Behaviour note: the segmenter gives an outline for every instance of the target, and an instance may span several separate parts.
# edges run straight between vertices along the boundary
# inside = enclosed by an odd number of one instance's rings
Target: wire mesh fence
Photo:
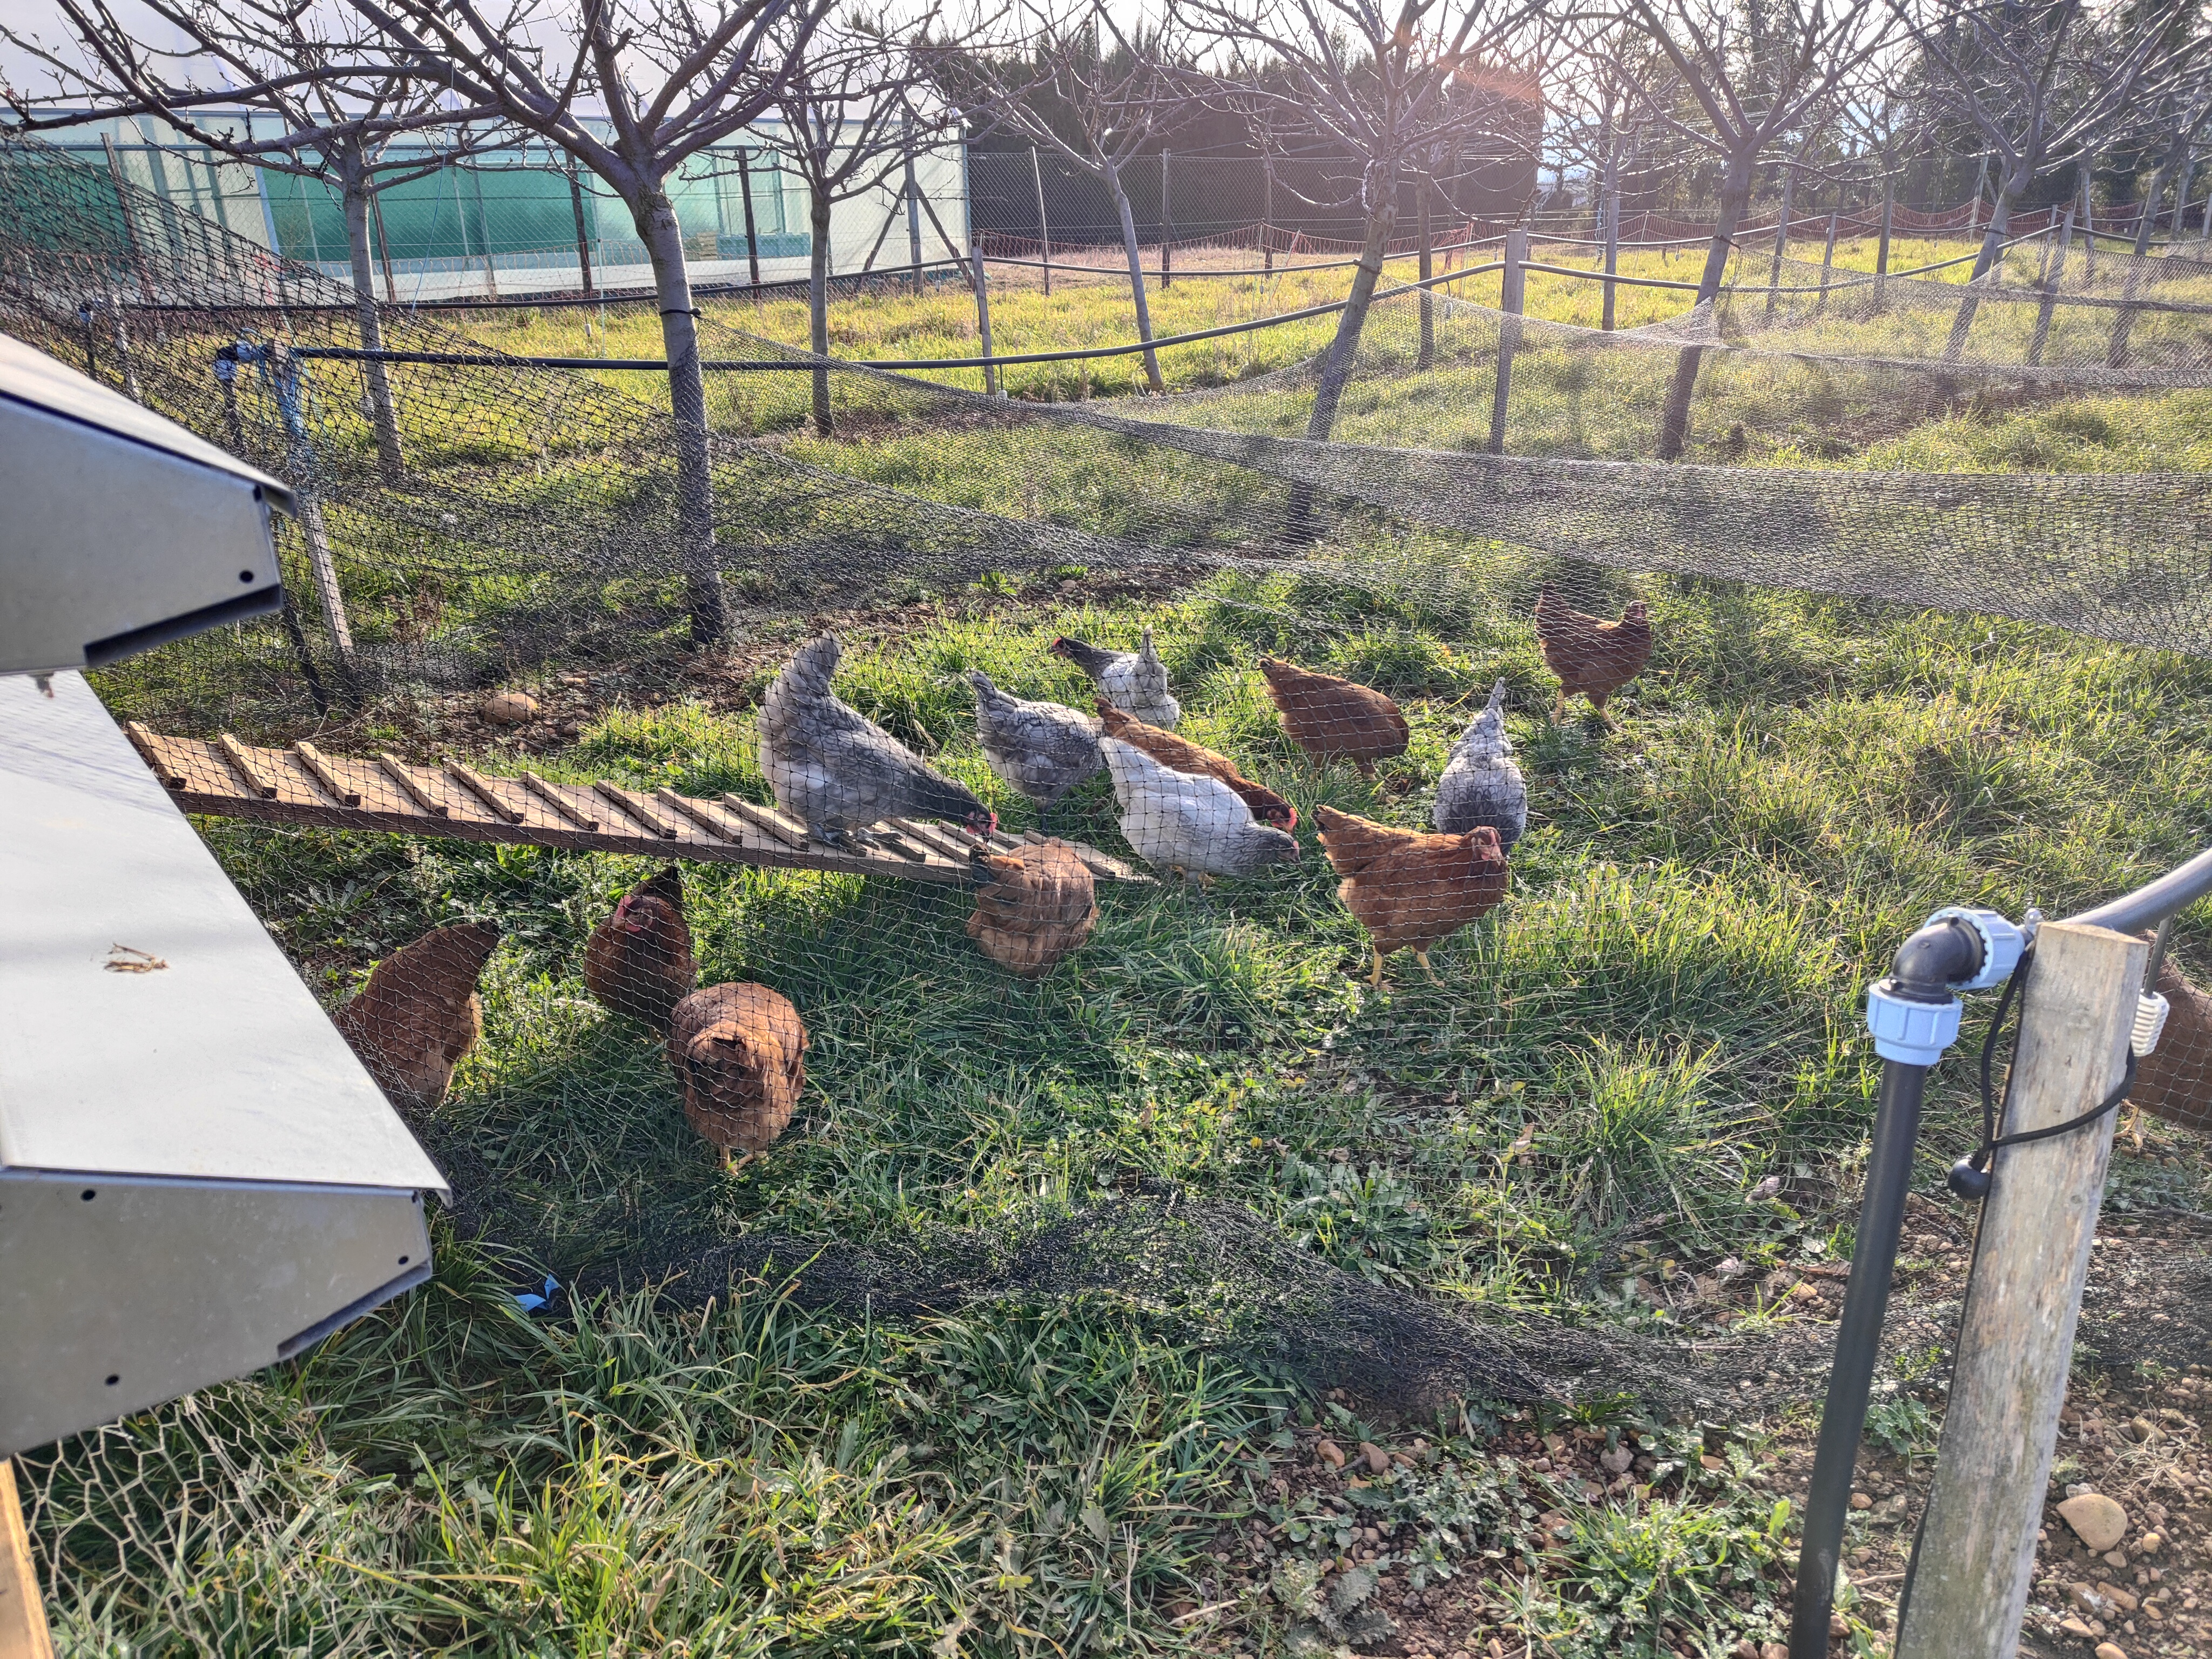
[[[1109,1307],[1279,1375],[1351,1384],[1423,1412],[1457,1398],[1635,1393],[1689,1416],[1750,1415],[1807,1397],[1822,1365],[1823,1328],[1777,1317],[1772,1267],[1848,1190],[1869,1076],[1848,1040],[1863,964],[1935,902],[2002,888],[2056,906],[2194,852],[2202,748],[2173,734],[2210,696],[2203,474],[1912,470],[1875,464],[1924,427],[2201,383],[2192,272],[2138,271],[2126,362],[2111,366],[2112,284],[2012,254],[1948,356],[1960,287],[1843,273],[1741,256],[1722,303],[1656,330],[1604,332],[1408,293],[1372,316],[1333,441],[1306,440],[1325,317],[1289,368],[1166,399],[1034,401],[811,359],[751,332],[744,303],[702,301],[711,399],[715,560],[738,625],[727,651],[690,649],[671,417],[599,377],[526,366],[427,312],[381,307],[382,358],[366,355],[351,290],[29,144],[0,143],[0,325],[289,480],[310,505],[283,533],[291,610],[105,670],[99,688],[454,1183],[458,1227],[586,1290],[679,1282],[678,1300],[805,1265],[793,1297],[869,1319],[1020,1303]],[[182,1593],[135,1559],[178,1543],[164,1497],[213,1466],[191,1407],[84,1441],[39,1466],[33,1487],[52,1565],[153,1608]],[[2092,1318],[2084,1339],[2120,1364],[2203,1353],[2205,1300],[2185,1287],[2165,1322]],[[2202,1121],[2209,1053],[2185,1036],[2144,1093],[2162,1121]],[[1657,413],[1687,349],[1700,352],[1691,462],[1652,459]],[[1954,1286],[1928,1279],[1891,1334],[1900,1360],[1942,1346]],[[2125,1201],[2179,1200],[2195,1176],[2158,1121]],[[476,1616],[392,1598],[390,1629]],[[804,429],[814,375],[830,381],[833,434]],[[210,1534],[240,1538],[269,1523],[250,1504]],[[2172,972],[2204,950],[2183,927]]]

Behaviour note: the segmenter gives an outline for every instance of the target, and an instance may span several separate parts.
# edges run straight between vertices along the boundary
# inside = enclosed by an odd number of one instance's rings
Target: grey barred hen
[[[760,763],[782,810],[799,818],[817,839],[841,844],[888,817],[916,817],[949,820],[981,836],[996,830],[997,817],[964,787],[938,773],[887,732],[838,699],[829,684],[842,650],[835,635],[823,635],[797,652],[769,690],[759,718]]]
[[[1021,699],[1000,690],[984,672],[971,669],[969,676],[975,692],[978,738],[992,772],[1039,807],[1039,823],[1063,795],[1103,768],[1095,721],[1075,710],[1054,702]]]
[[[1494,684],[1486,708],[1455,744],[1437,788],[1431,819],[1438,833],[1459,836],[1480,825],[1496,830],[1502,850],[1509,849],[1527,830],[1528,792],[1503,722],[1506,684],[1502,678]]]
[[[1064,635],[1054,638],[1047,649],[1074,663],[1090,677],[1100,695],[1113,706],[1148,724],[1164,729],[1174,729],[1180,719],[1180,704],[1170,692],[1167,672],[1157,651],[1152,628],[1142,629],[1139,650],[1133,653],[1109,651]]]

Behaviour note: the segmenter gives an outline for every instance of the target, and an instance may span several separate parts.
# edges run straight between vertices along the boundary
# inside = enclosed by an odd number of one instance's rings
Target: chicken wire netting
[[[1818,1329],[1751,1321],[1743,1334],[1566,1328],[1522,1302],[1437,1296],[1467,1270],[1431,1261],[1421,1203],[1376,1165],[1292,1144],[1285,1093],[1224,1157],[1279,1172],[1273,1211],[1213,1195],[1219,1170],[1163,1189],[1094,1143],[1011,1224],[912,1218],[867,1141],[878,1113],[957,1112],[987,1141],[995,1115],[1050,1092],[1067,1042],[1139,1113],[1214,1090],[1224,1114],[1261,1080],[1178,1076],[1191,1054],[1235,1055],[1265,1024],[1316,1056],[1289,1087],[1372,1088],[1344,1052],[1351,982],[1423,984],[1432,949],[1484,954],[1508,915],[1586,994],[1539,988],[1428,1040],[1456,1057],[1384,1115],[1466,1121],[1468,1158],[1532,1158],[1508,1067],[1481,1056],[1527,1019],[1662,1029],[1692,943],[1726,936],[1725,918],[1640,915],[1634,890],[1527,872],[1528,744],[1571,775],[1673,626],[1723,630],[1771,587],[1856,617],[1971,611],[2197,657],[2208,653],[2206,483],[2197,473],[1972,474],[1811,465],[1843,432],[1855,453],[1921,425],[2119,387],[2196,383],[2196,276],[2145,269],[2121,312],[2070,264],[2002,276],[2050,286],[2052,306],[1992,284],[1947,361],[1962,291],[1941,284],[1780,269],[1773,301],[1743,283],[1684,324],[1608,335],[1408,294],[1377,307],[1331,442],[1306,441],[1316,365],[1175,398],[1036,403],[851,368],[819,366],[834,432],[808,436],[818,367],[745,331],[743,305],[702,305],[712,379],[712,519],[731,639],[695,653],[674,424],[662,408],[586,374],[524,366],[429,314],[383,307],[31,143],[0,142],[0,325],[290,481],[307,506],[282,532],[289,609],[106,670],[100,689],[455,1184],[458,1224],[577,1278],[719,1295],[737,1272],[792,1271],[824,1304],[894,1312],[1027,1297],[1107,1302],[1287,1369],[1418,1407],[1455,1394],[1634,1391],[1691,1412],[1759,1410],[1808,1395],[1824,1352]],[[1793,1005],[1782,1035],[1741,1036],[1741,1118],[1695,1100],[1715,1146],[1808,1089],[1805,1054],[1835,1054],[1850,1014],[1778,958],[1744,955],[1731,994]],[[1662,1273],[1650,1192],[1541,1265],[1545,1282],[1593,1295],[1628,1279],[1677,1314],[1771,1299],[1741,1262]],[[769,1156],[837,1166],[866,1203],[732,1220],[720,1185]],[[890,658],[969,604],[1045,606],[1067,623],[901,669]],[[2204,1115],[2203,998],[2183,994],[2156,1097],[2176,1122]],[[1667,386],[1688,345],[1701,349],[1690,465],[1651,459]],[[2203,1352],[2196,1315],[2106,1335],[2130,1360]],[[743,738],[670,732],[702,705],[734,710]],[[1891,1336],[1900,1354],[1942,1328],[1936,1290]],[[1809,1206],[1843,1196],[1808,1171],[1776,1180]],[[1935,767],[1982,750],[1972,732],[1930,737]],[[1172,641],[1129,616],[1144,605],[1180,611]],[[1371,792],[1382,770],[1420,779],[1408,801]],[[1306,939],[1357,966],[1317,980]],[[1842,1145],[1850,1117],[1824,1104],[1807,1115]],[[1598,969],[1607,951],[1637,964],[1623,993]],[[1203,924],[1167,939],[1164,906]]]

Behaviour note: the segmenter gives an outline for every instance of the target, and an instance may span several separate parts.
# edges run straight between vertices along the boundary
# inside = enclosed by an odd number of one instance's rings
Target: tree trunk
[[[665,190],[657,185],[646,188],[631,203],[633,216],[653,267],[669,374],[677,447],[679,544],[686,575],[694,646],[706,647],[721,644],[728,635],[728,615],[715,544],[713,489],[702,374],[681,228],[674,206]]]
[[[1326,355],[1306,434],[1309,441],[1328,441],[1344,389],[1350,379],[1362,331],[1382,269],[1396,208],[1395,179],[1390,188],[1378,193],[1370,214],[1364,243],[1346,308],[1340,314],[1338,330]],[[1287,539],[1294,545],[1308,544],[1316,538],[1313,514],[1315,491],[1312,483],[1299,480],[1291,485],[1286,525]]]
[[[1350,295],[1326,358],[1306,435],[1310,441],[1328,441],[1342,394],[1350,379],[1364,323],[1382,270],[1396,209],[1395,179],[1389,187],[1378,191],[1369,216],[1364,242]]]
[[[1102,179],[1118,211],[1129,271],[1139,339],[1146,343],[1144,362],[1150,390],[1157,395],[1165,391],[1156,353],[1150,345],[1152,337],[1146,289],[1132,207],[1115,164],[1109,161],[1103,163]]]
[[[1723,280],[1735,230],[1748,198],[1756,154],[1732,157],[1723,176],[1714,230],[1697,294],[1698,304],[1706,303],[1716,298]],[[1656,457],[1666,461],[1679,459],[1686,439],[1692,399],[1702,356],[1702,348],[1689,345],[1680,351],[1662,412]]]
[[[374,291],[368,222],[369,198],[362,176],[356,170],[342,175],[341,197],[348,239],[358,330],[362,350],[375,352],[384,349]],[[386,364],[372,358],[362,364],[376,439],[380,471],[387,480],[398,480],[404,470],[404,456]]]
[[[1995,268],[2008,238],[2010,212],[2014,195],[2032,177],[2032,170],[2017,173],[2008,170],[1997,180],[1995,208],[1977,256],[1966,294],[1956,312],[1944,353],[1944,362],[1958,362],[1978,310],[1981,283]]]
[[[827,189],[817,185],[810,187],[811,252],[809,283],[810,349],[818,357],[826,357],[829,350],[827,310],[832,205]],[[812,373],[812,416],[817,434],[826,438],[833,434],[830,371],[826,365],[817,365]]]

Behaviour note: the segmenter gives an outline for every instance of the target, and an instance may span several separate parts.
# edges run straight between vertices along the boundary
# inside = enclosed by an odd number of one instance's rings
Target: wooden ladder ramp
[[[282,749],[247,745],[226,732],[212,740],[160,735],[131,720],[124,729],[181,809],[190,813],[361,830],[957,884],[974,878],[973,853],[1009,851],[1048,839],[1036,831],[978,837],[958,825],[896,817],[873,826],[874,848],[842,848],[822,842],[782,811],[726,794],[710,801],[659,788],[646,793],[605,781],[583,784],[551,781],[526,769],[515,776],[485,775],[457,760],[425,767],[383,753],[369,757],[327,755],[306,740]],[[1143,882],[1152,878],[1122,860],[1079,842],[1064,842],[1099,879]]]

